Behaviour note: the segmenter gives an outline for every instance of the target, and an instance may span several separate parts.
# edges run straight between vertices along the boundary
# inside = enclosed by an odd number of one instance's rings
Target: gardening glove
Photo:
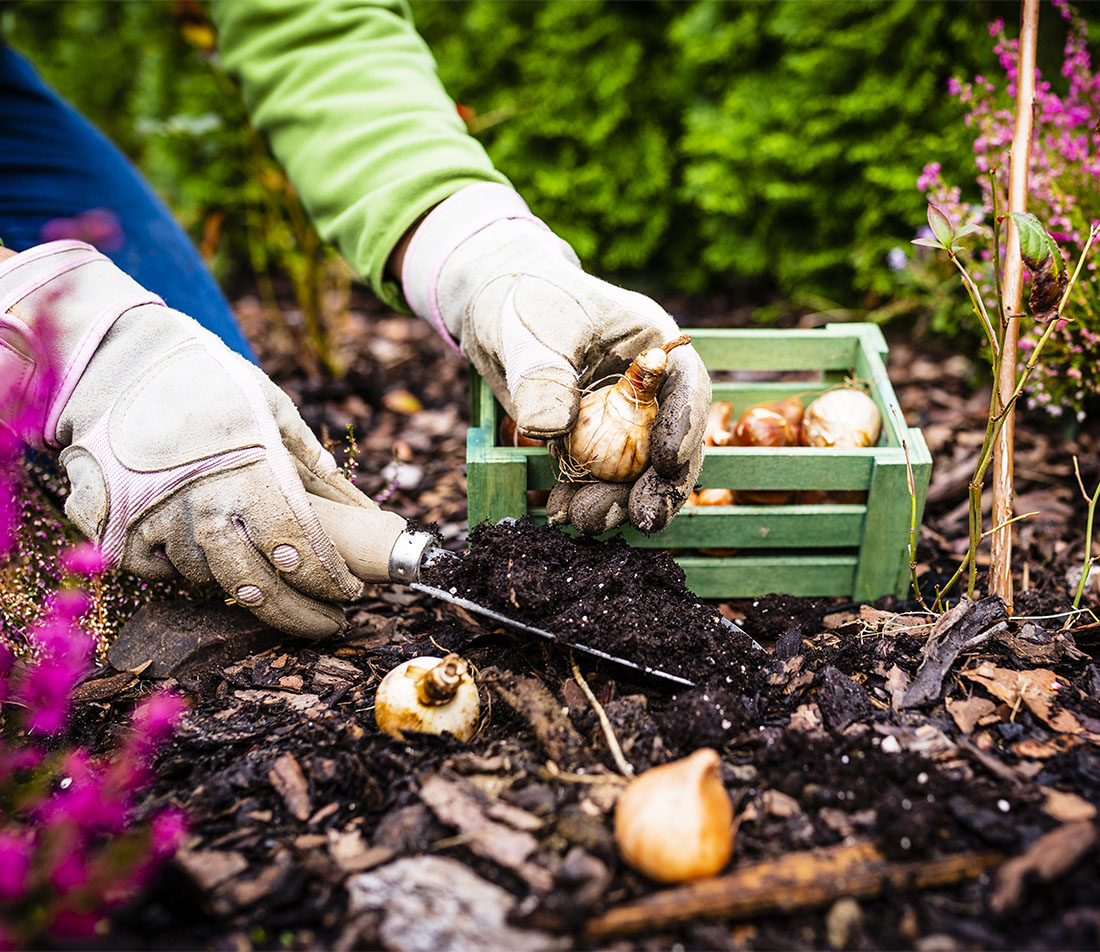
[[[99,543],[106,563],[154,580],[182,576],[195,582],[215,581],[236,601],[276,628],[309,638],[333,634],[344,626],[344,613],[335,603],[357,598],[362,589],[323,531],[305,491],[357,507],[378,508],[344,478],[284,394],[265,375],[188,316],[170,309],[91,247],[75,240],[43,244],[0,263],[0,419],[13,423],[16,406],[22,405],[21,435],[34,446],[64,448],[59,456],[73,487],[64,510],[82,532]]]
[[[531,213],[519,195],[507,186],[485,183],[467,187],[435,207],[414,231],[405,253],[401,275],[404,294],[415,313],[431,321],[442,336],[470,360],[524,435],[546,439],[561,438],[574,426],[584,388],[601,386],[623,372],[638,353],[676,338],[681,332],[673,319],[654,300],[587,275],[571,248]],[[710,379],[699,355],[689,346],[671,351],[668,371],[659,393],[659,410],[651,435],[651,466],[633,483],[558,481],[546,506],[552,524],[571,524],[583,533],[598,534],[628,522],[647,533],[664,528],[692,490],[702,462],[704,428],[710,400]]]

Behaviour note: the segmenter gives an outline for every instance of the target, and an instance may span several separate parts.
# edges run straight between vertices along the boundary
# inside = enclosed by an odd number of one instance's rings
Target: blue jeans
[[[116,264],[146,288],[159,294],[169,306],[186,313],[220,337],[229,347],[255,362],[256,358],[238,324],[227,301],[194,246],[161,201],[124,156],[105,136],[46,86],[27,61],[0,42],[0,239],[17,252],[54,237],[81,237],[98,245]]]

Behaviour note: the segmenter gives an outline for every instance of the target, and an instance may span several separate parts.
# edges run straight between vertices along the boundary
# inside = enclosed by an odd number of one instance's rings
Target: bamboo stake
[[[1014,137],[1010,159],[1008,212],[1026,212],[1033,112],[1035,68],[1039,9],[1039,0],[1022,0]],[[1012,544],[1014,409],[1010,409],[994,446],[992,524],[999,527],[991,539],[990,591],[1002,598],[1011,613],[1013,600],[1013,584],[1011,572]],[[1017,384],[1017,351],[1023,284],[1023,270],[1018,229],[1009,218],[1001,323],[1002,335],[998,379],[993,383],[998,391],[998,410],[1008,405]]]

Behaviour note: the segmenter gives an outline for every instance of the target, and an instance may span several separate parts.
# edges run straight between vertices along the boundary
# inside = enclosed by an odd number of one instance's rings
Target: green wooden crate
[[[886,343],[876,324],[838,324],[812,330],[686,329],[713,378],[713,398],[733,401],[736,416],[755,403],[800,394],[808,401],[818,392],[851,376],[869,382],[884,423],[879,446],[864,449],[709,447],[697,485],[747,490],[850,490],[866,492],[865,504],[685,506],[664,531],[648,537],[630,528],[621,531],[632,545],[673,549],[691,590],[705,598],[745,598],[776,592],[799,596],[839,596],[868,601],[890,593],[903,597],[908,588],[911,503],[907,480],[907,454],[915,482],[919,525],[930,476],[931,458],[920,430],[906,426],[885,369]],[[546,449],[497,445],[501,409],[484,382],[475,373],[472,384],[472,421],[467,440],[468,512],[470,525],[529,514],[537,521],[545,521],[545,509],[529,508],[527,490],[549,490],[556,478]],[[786,382],[745,379],[745,371],[799,371],[802,379]],[[736,554],[722,557],[697,553],[699,548],[736,548]]]

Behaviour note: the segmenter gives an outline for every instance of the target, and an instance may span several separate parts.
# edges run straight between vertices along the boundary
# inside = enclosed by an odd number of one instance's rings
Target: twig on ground
[[[584,678],[574,658],[570,652],[570,661],[574,677],[592,706],[598,718],[617,768],[623,774],[628,777],[635,775],[631,764],[627,761],[604,709],[600,704]]]

